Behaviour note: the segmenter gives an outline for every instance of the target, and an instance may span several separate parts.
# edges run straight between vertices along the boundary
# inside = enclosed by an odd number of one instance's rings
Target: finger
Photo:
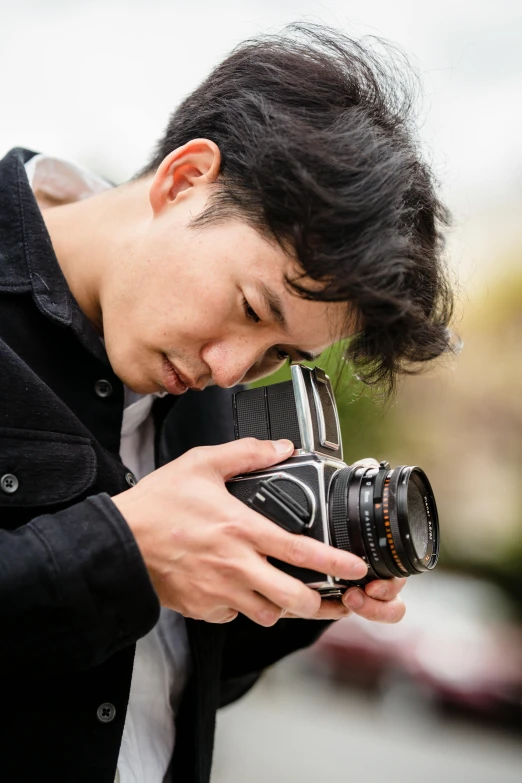
[[[222,624],[230,622],[234,620],[238,615],[238,611],[230,608],[231,607],[220,607],[213,611],[208,615],[205,616],[205,621],[211,623],[218,624]]]
[[[243,438],[238,440],[217,446],[203,447],[197,450],[225,481],[236,475],[247,473],[274,465],[291,456],[294,449],[292,442],[285,439],[274,441],[264,441],[253,438]]]
[[[261,554],[276,558],[291,565],[304,568],[348,580],[360,580],[367,574],[367,566],[362,559],[351,553],[336,548],[307,536],[289,533],[256,512],[249,512],[257,517],[255,523],[250,527],[249,534],[253,543]]]
[[[376,580],[369,583],[365,586],[366,593],[372,598],[385,601],[389,601],[395,599],[403,588],[406,582],[406,578],[394,578],[387,580]]]
[[[283,609],[265,598],[264,596],[260,595],[253,591],[245,591],[238,597],[237,608],[241,613],[257,624],[266,627],[271,627],[280,619],[283,613]]]
[[[365,588],[366,593],[372,598],[384,601],[389,601],[395,599],[403,588],[406,582],[406,578],[391,578],[393,579],[380,580],[376,580],[367,584]]]
[[[321,604],[321,598],[318,592],[306,586],[302,581],[287,574],[267,562],[265,558],[259,558],[259,563],[249,568],[249,581],[257,592],[284,611],[303,618],[311,618],[319,611]]]
[[[322,600],[319,611],[310,619],[317,620],[330,620],[334,621],[350,615],[351,611],[339,600],[329,600]],[[285,619],[299,619],[297,615],[285,612],[282,617]]]
[[[362,590],[358,588],[352,588],[343,595],[343,604],[360,616],[368,620],[386,623],[397,623],[403,618],[406,608],[400,596],[391,601],[387,601],[377,600],[370,597]]]

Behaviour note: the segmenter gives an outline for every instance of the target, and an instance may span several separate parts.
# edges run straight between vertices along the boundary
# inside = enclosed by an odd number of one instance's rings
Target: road
[[[239,702],[221,711],[218,720],[212,783],[316,783],[320,781],[397,783],[417,779],[423,783],[522,783],[522,743],[518,737],[454,720],[442,719],[403,704],[383,705],[346,689],[333,686],[323,679],[306,676],[303,665],[304,658],[299,654],[273,668],[253,690]]]

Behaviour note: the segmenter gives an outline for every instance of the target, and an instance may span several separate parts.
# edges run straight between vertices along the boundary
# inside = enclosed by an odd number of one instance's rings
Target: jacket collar
[[[14,148],[0,162],[0,291],[15,293],[31,292],[38,308],[47,317],[61,325],[71,327],[88,350],[101,360],[108,364],[107,356],[99,336],[79,307],[68,286],[57,260],[47,229],[27,178],[24,166],[36,153],[22,148]]]

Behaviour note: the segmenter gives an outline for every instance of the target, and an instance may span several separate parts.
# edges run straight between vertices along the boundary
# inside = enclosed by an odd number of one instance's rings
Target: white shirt
[[[187,677],[189,666],[189,649],[184,618],[179,614],[162,607],[159,622],[148,634],[137,642],[128,706],[117,768],[116,780],[120,783],[164,783],[175,742],[175,713]],[[39,203],[69,203],[103,191],[111,187],[106,181],[70,162],[44,155],[36,155],[24,166],[29,180]],[[125,388],[125,401],[120,444],[120,455],[125,466],[129,468],[139,480],[154,469],[154,425],[151,410],[155,395],[139,395]]]

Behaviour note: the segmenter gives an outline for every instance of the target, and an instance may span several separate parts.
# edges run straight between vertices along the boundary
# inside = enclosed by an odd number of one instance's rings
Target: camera
[[[232,396],[235,438],[253,437],[264,440],[286,438],[293,442],[295,450],[290,458],[271,468],[232,478],[226,485],[230,493],[283,528],[297,535],[305,535],[360,556],[369,567],[365,579],[354,582],[339,579],[335,576],[297,567],[271,559],[276,566],[328,597],[340,596],[350,585],[363,585],[372,580],[408,576],[432,570],[437,563],[440,543],[437,510],[432,489],[424,470],[415,466],[401,466],[391,469],[388,462],[382,461],[378,467],[349,466],[343,460],[341,436],[337,409],[330,380],[323,370],[295,364],[291,366],[291,381],[242,391]]]

